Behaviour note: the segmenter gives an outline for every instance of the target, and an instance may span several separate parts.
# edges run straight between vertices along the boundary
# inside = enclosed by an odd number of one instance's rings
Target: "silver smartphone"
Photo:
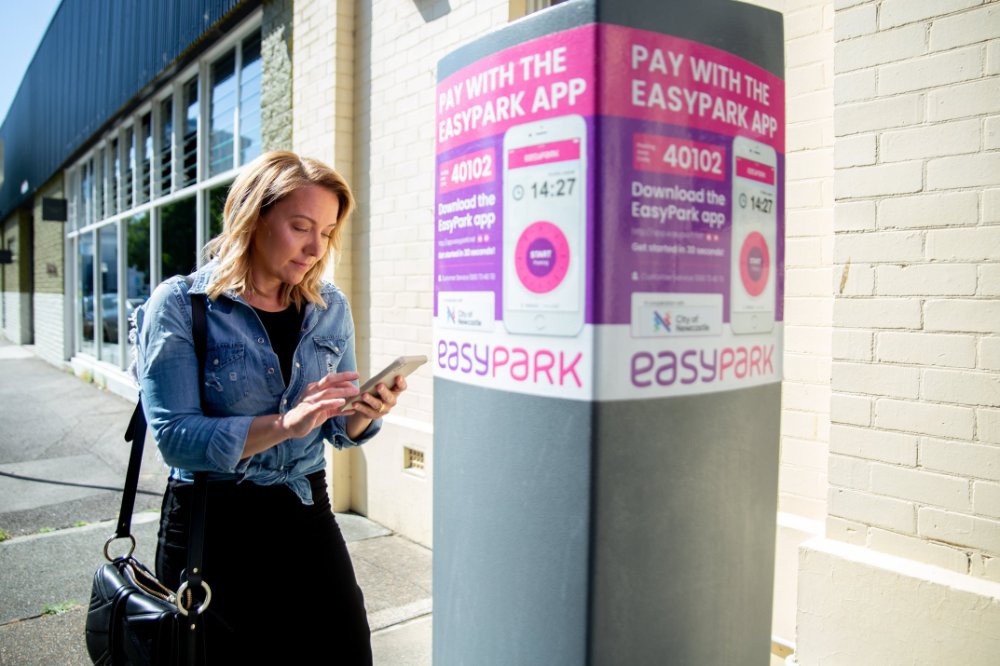
[[[366,393],[378,397],[376,389],[379,383],[384,383],[391,389],[397,377],[406,377],[429,360],[423,355],[403,356],[397,358],[381,371],[367,381],[361,386],[358,394],[347,399],[341,410],[346,410]]]

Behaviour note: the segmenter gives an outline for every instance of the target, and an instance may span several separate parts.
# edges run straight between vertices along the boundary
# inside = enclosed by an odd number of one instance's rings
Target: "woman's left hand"
[[[390,389],[383,383],[378,384],[376,388],[378,395],[365,394],[342,413],[345,415],[356,415],[371,420],[383,417],[390,413],[397,403],[398,396],[408,388],[404,377],[398,375],[394,386]]]

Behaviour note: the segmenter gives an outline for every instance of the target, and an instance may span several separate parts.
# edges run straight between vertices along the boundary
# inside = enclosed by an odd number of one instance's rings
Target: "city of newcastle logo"
[[[456,323],[456,310],[451,307],[446,307],[446,318],[449,323]]]
[[[671,332],[671,317],[669,312],[662,315],[654,310],[653,315],[654,332],[658,332],[663,329],[667,333]]]

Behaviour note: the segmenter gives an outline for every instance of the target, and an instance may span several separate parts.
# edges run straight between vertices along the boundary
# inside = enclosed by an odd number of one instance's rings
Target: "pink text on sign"
[[[737,157],[736,162],[736,175],[740,177],[751,179],[769,185],[773,185],[775,181],[775,174],[774,167],[766,165],[747,159]]]
[[[442,163],[439,170],[439,192],[443,194],[462,188],[493,182],[496,174],[495,151],[491,148],[482,150],[460,156]]]
[[[580,142],[577,138],[561,141],[546,143],[510,150],[508,154],[508,168],[512,169],[517,168],[541,165],[556,162],[580,159]]]
[[[736,56],[711,46],[672,36],[621,26],[598,24],[599,34],[598,51],[601,55],[604,71],[622,73],[600,78],[600,95],[603,115],[618,116],[705,130],[729,136],[747,136],[771,146],[779,153],[784,152],[784,80],[765,70]]]
[[[725,179],[726,149],[721,146],[672,137],[647,134],[634,134],[633,139],[633,166],[635,170],[708,178],[721,181]]]

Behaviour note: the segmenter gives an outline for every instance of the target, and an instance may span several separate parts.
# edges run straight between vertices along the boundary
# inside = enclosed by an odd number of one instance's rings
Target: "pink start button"
[[[515,266],[518,277],[523,285],[530,291],[537,294],[544,294],[552,291],[562,282],[568,271],[570,250],[566,237],[560,228],[550,222],[540,221],[527,226],[519,238],[515,250]]]

